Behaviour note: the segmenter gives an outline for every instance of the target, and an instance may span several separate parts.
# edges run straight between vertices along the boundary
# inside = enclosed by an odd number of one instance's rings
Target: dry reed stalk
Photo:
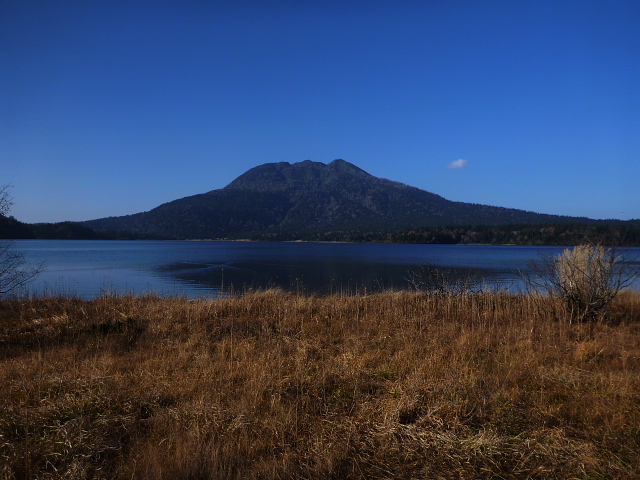
[[[452,297],[393,291],[374,295],[309,297],[276,291],[267,291],[211,301],[153,297],[109,296],[87,302],[64,297],[0,302],[0,478],[407,478],[574,478],[601,477],[629,478],[640,475],[640,294],[625,293],[615,300],[610,324],[570,325],[553,321],[528,296],[489,292]]]

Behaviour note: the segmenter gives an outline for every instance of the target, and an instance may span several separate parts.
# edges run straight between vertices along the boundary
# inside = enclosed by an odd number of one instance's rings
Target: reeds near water
[[[274,290],[215,300],[193,300],[147,296],[106,296],[90,301],[59,297],[0,302],[0,478],[130,479],[511,478],[640,478],[640,294],[626,293],[617,298],[606,322],[584,325],[557,322],[527,296],[496,292],[452,297],[393,291],[374,295],[308,297]]]

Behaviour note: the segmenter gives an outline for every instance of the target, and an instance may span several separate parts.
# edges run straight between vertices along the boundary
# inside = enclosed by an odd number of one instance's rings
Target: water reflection
[[[176,263],[162,266],[158,269],[164,274],[191,285],[199,285],[209,289],[243,291],[276,287],[289,291],[301,291],[324,294],[335,292],[373,292],[393,288],[405,289],[413,287],[412,274],[416,266],[407,264],[367,263],[328,259],[324,261],[310,261],[294,263],[244,263],[240,262],[217,264]],[[488,284],[507,286],[517,281],[512,272],[482,268],[459,268],[451,267],[446,270],[455,276],[474,278],[480,283],[484,281]]]

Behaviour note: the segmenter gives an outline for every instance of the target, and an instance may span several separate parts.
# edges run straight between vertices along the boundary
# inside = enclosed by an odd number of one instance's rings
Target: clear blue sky
[[[372,174],[422,188],[452,200],[518,208],[544,213],[623,219],[640,218],[640,1],[627,1],[287,1],[91,1],[3,0],[0,4],[0,184],[12,183],[15,204],[11,213],[24,222],[83,220],[141,212],[177,198],[221,188],[250,168],[267,162],[346,159]]]

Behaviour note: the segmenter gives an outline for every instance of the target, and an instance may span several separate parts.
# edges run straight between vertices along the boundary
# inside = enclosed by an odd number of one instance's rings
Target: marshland
[[[375,294],[304,295],[273,289],[214,299],[194,299],[147,295],[106,295],[90,300],[61,296],[5,299],[0,304],[0,478],[155,478],[171,479],[244,478],[267,479],[320,478],[635,478],[640,474],[640,294],[623,290],[598,321],[579,323],[557,316],[557,298],[499,291],[455,294],[435,294],[391,290]]]

